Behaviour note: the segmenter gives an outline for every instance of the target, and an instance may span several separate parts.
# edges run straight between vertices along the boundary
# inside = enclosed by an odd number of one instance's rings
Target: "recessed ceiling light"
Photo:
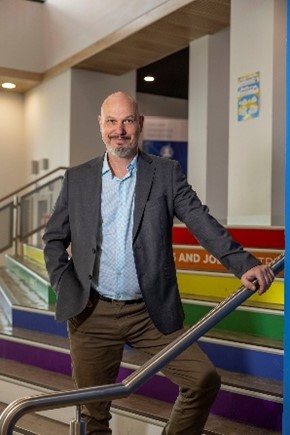
[[[1,86],[5,89],[13,89],[17,86],[13,83],[7,82],[4,83],[3,82]]]
[[[145,75],[144,80],[148,82],[152,82],[156,79],[152,76],[146,76]]]

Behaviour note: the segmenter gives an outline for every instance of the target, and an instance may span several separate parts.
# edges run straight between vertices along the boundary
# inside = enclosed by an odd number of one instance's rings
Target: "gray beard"
[[[117,157],[122,158],[126,158],[130,157],[134,154],[135,148],[136,147],[125,148],[121,147],[113,148],[109,145],[107,145],[107,148],[108,152]]]

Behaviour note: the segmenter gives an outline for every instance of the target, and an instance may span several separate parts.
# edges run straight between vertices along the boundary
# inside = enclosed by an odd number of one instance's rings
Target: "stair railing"
[[[63,172],[68,168],[64,167],[59,167],[51,171],[14,191],[0,199],[0,224],[1,228],[0,245],[0,253],[14,247],[14,254],[18,254],[21,246],[21,242],[25,241],[30,237],[39,232],[45,227],[46,220],[51,211],[53,205],[59,192],[62,179],[62,175],[56,178],[52,178],[56,173]]]
[[[42,410],[62,408],[74,405],[77,406],[77,421],[71,425],[71,435],[85,435],[85,424],[80,419],[79,405],[87,403],[102,400],[110,400],[127,397],[139,388],[151,378],[168,363],[176,357],[186,349],[253,294],[253,292],[242,286],[222,302],[215,307],[205,316],[193,326],[149,360],[142,366],[120,383],[88,388],[34,396],[19,399],[11,403],[3,412],[0,417],[0,435],[12,435],[14,427],[19,418],[28,413]],[[284,261],[285,255],[283,253],[270,264],[275,276],[284,269]]]

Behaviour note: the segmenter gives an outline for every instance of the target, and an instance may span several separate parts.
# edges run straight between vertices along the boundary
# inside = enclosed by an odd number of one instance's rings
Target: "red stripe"
[[[285,245],[284,242],[284,229],[280,228],[227,228],[233,238],[243,246],[248,248],[273,249],[284,250]],[[195,237],[191,235],[191,234],[186,227],[178,227],[173,227],[173,244],[188,245],[197,245],[199,244]]]

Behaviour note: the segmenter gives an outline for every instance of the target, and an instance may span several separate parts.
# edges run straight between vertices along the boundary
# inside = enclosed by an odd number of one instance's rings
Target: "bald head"
[[[108,152],[116,157],[130,159],[136,154],[138,146],[139,137],[143,127],[143,122],[144,118],[139,113],[138,106],[135,100],[126,93],[119,91],[108,96],[104,101],[101,107],[101,113],[98,118],[103,141],[104,141]]]
[[[111,106],[120,106],[127,105],[131,106],[132,110],[132,114],[133,112],[138,118],[139,114],[138,106],[135,100],[129,95],[124,92],[120,91],[118,91],[110,95],[104,100],[102,105],[101,108],[101,115],[102,117],[105,110],[106,112],[106,108],[110,107]]]

